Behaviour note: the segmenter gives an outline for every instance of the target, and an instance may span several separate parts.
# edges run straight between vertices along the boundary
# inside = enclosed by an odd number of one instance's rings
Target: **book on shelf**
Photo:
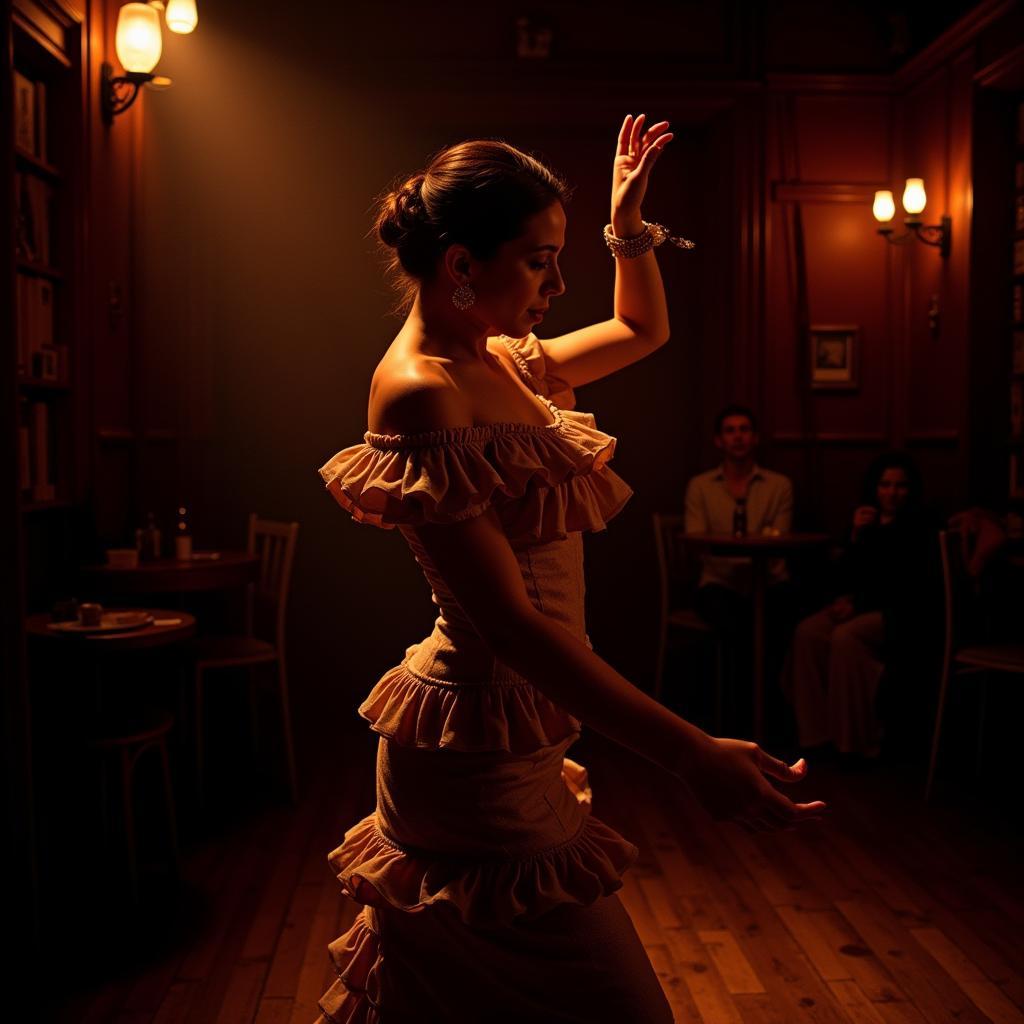
[[[44,181],[34,174],[18,172],[16,176],[16,191],[17,199],[15,244],[17,257],[46,266],[51,265],[51,256],[53,189]]]
[[[1013,271],[1016,274],[1024,274],[1024,240],[1016,240],[1014,244]]]
[[[1012,298],[1012,316],[1014,323],[1020,323],[1024,318],[1024,286],[1018,282],[1013,285]]]
[[[40,349],[36,366],[34,366],[34,376],[44,381],[56,383],[60,378],[59,369],[59,357],[57,349],[52,346],[45,346]]]
[[[47,95],[45,82],[37,81],[34,85],[36,139],[35,154],[41,161],[48,162],[48,135],[47,112]]]
[[[1011,363],[1012,373],[1016,375],[1024,375],[1024,331],[1015,331],[1013,334],[1012,347],[1012,359]]]
[[[31,493],[32,486],[30,429],[27,425],[18,425],[18,467],[19,489],[24,493]]]
[[[54,284],[50,280],[18,272],[16,286],[16,297],[17,363],[19,372],[42,378],[43,351],[54,347],[54,321],[55,303]]]
[[[1010,418],[1011,434],[1013,438],[1021,438],[1024,434],[1024,381],[1012,381],[1010,392]]]
[[[50,459],[49,407],[45,401],[37,401],[30,404],[30,425],[32,465],[32,487],[31,492],[32,500],[39,502],[52,501],[55,497],[55,487],[52,481]]]
[[[36,154],[37,143],[35,97],[34,83],[20,72],[14,71],[15,125],[15,143],[17,147],[31,154]]]

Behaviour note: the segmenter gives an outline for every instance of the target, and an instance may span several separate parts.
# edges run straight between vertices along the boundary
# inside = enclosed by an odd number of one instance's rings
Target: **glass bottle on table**
[[[153,512],[148,512],[146,525],[136,531],[136,546],[138,550],[139,560],[143,562],[159,560],[161,552],[161,533],[155,522],[155,516]]]
[[[735,499],[735,506],[733,516],[733,537],[742,538],[747,535],[747,502],[745,497],[740,497]]]
[[[175,533],[175,558],[180,561],[189,561],[192,557],[192,537],[189,526],[188,511],[185,506],[179,506],[177,510],[177,523]]]

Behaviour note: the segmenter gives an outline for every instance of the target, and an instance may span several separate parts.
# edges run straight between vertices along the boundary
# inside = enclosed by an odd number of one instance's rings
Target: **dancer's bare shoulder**
[[[368,411],[368,422],[371,432],[385,434],[414,434],[473,425],[473,416],[466,396],[446,369],[443,361],[394,344],[378,365],[371,384]]]

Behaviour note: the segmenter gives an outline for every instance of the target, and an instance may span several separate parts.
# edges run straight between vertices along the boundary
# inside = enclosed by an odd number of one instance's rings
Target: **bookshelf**
[[[74,314],[80,213],[74,186],[78,138],[81,134],[81,82],[79,30],[68,9],[57,3],[15,3],[11,12],[13,174],[15,373],[17,384],[17,474],[20,511],[24,517],[55,507],[70,508],[77,493],[75,446],[75,357],[82,345],[75,335],[79,320]],[[27,567],[32,604],[49,597],[31,562]]]
[[[88,490],[83,367],[86,343],[84,255],[86,176],[85,0],[0,0],[6,73],[0,96],[0,219],[6,239],[0,250],[0,378],[7,418],[2,437],[5,490],[0,512],[0,588],[0,674],[3,678],[3,811],[12,839],[4,848],[5,868],[21,881],[11,898],[10,918],[25,938],[20,954],[27,957],[39,937],[41,917],[40,825],[34,783],[28,660],[22,625],[25,614],[46,608],[69,587],[78,562],[74,549],[78,517]]]
[[[72,0],[11,0],[7,16],[11,80],[9,130],[4,141],[9,151],[7,200],[12,231],[7,279],[13,301],[12,348],[5,356],[14,363],[16,420],[17,504],[25,562],[23,569],[23,606],[27,613],[45,608],[70,585],[74,559],[66,544],[74,531],[64,518],[73,514],[86,489],[86,460],[82,442],[84,337],[82,258],[85,181],[82,11]],[[55,551],[67,553],[68,558],[54,557]]]

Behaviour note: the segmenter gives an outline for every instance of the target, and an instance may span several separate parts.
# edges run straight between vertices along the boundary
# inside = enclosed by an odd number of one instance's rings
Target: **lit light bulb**
[[[120,8],[116,30],[115,45],[119,61],[127,72],[148,73],[157,65],[162,52],[162,40],[158,11],[147,3],[127,3]]]
[[[891,221],[895,213],[895,206],[892,192],[889,190],[880,190],[875,192],[873,207],[872,209],[875,219],[881,223]]]
[[[196,27],[198,20],[197,8],[195,0],[169,0],[165,15],[168,28],[175,33],[182,34],[191,33]]]
[[[910,215],[915,216],[921,213],[925,208],[927,200],[923,178],[907,178],[902,199],[904,210]]]

